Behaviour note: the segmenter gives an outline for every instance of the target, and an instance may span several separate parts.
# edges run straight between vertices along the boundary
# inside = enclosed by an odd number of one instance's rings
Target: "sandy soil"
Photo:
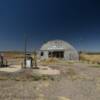
[[[61,76],[52,80],[49,79],[45,80],[32,81],[32,80],[23,81],[7,80],[0,80],[0,100],[100,100],[100,68],[95,67],[96,65],[85,64],[81,63],[74,63],[76,64],[71,64],[64,66],[66,65],[55,65],[49,66],[55,69],[59,69],[61,72]]]

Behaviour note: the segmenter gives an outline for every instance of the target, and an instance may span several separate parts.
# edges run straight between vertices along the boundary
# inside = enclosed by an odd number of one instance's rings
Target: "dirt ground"
[[[13,80],[7,79],[9,80],[4,80],[0,79],[0,100],[100,100],[100,70],[99,65],[94,64],[80,63],[75,63],[73,64],[68,64],[64,65],[62,64],[50,65],[48,66],[55,69],[59,69],[61,71],[61,75],[59,77],[52,79],[38,80],[37,81],[31,80],[26,80],[22,81],[17,80]]]

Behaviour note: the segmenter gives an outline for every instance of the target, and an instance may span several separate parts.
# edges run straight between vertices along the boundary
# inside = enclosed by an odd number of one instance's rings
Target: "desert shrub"
[[[38,81],[41,80],[45,81],[46,80],[50,80],[54,81],[55,80],[54,76],[44,75],[38,76],[40,75],[34,75],[33,78],[34,81]]]
[[[42,79],[42,77],[38,75],[33,75],[32,78],[34,81],[37,81]]]
[[[71,79],[72,80],[76,80],[77,78],[77,74],[74,69],[69,68],[67,71],[67,77]]]
[[[70,68],[69,68],[67,72],[67,74],[73,76],[71,75],[76,75],[76,74],[75,70],[74,70]]]

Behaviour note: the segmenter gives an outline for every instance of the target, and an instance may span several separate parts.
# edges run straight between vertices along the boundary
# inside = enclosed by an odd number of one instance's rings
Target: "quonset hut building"
[[[62,40],[54,40],[52,41],[48,41],[47,43],[43,44],[43,45],[40,49],[40,58],[42,59],[55,58],[59,58],[67,60],[79,60],[79,55],[77,51],[73,46],[66,42]]]

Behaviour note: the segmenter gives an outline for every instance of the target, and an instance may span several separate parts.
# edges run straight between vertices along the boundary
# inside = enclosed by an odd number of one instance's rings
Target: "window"
[[[41,52],[41,56],[43,56],[43,52]]]

